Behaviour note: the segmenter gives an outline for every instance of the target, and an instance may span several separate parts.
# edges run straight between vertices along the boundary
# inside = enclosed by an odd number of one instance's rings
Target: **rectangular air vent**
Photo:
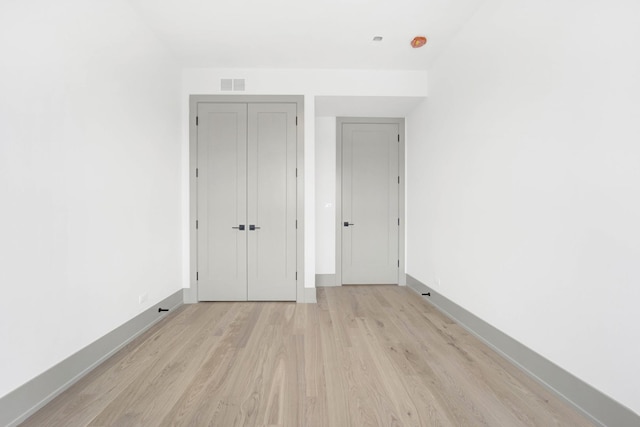
[[[221,91],[231,91],[233,88],[233,80],[231,79],[221,79]]]
[[[245,79],[234,79],[233,82],[233,90],[236,91],[244,91],[245,89]]]

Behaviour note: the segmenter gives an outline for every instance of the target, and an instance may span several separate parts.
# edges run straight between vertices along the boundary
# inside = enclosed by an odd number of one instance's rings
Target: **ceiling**
[[[129,0],[141,17],[174,53],[185,67],[244,68],[329,68],[352,69],[427,69],[436,56],[471,16],[484,0],[229,0]],[[425,48],[411,49],[410,42],[417,35],[425,35],[429,40]],[[373,36],[384,36],[383,42],[373,42]]]

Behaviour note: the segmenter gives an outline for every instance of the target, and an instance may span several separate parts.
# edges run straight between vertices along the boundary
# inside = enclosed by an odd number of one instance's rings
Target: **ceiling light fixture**
[[[418,48],[424,46],[427,42],[427,38],[423,36],[416,36],[411,42],[411,46],[414,48]]]
[[[374,36],[373,39],[373,41],[378,42],[382,41],[383,39],[383,37],[381,36]]]

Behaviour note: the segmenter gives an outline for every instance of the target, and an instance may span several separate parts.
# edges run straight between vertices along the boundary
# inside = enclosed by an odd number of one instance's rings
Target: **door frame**
[[[405,118],[368,118],[336,117],[336,196],[335,205],[336,219],[335,223],[336,227],[336,243],[335,286],[342,286],[342,149],[343,145],[342,136],[342,129],[344,124],[397,124],[398,126],[400,139],[399,144],[399,174],[400,178],[398,200],[398,211],[400,219],[400,225],[398,229],[398,257],[399,261],[398,278],[398,284],[402,286],[406,285],[405,266]]]
[[[197,233],[196,228],[197,206],[197,182],[196,178],[197,156],[197,131],[196,120],[199,103],[292,103],[296,104],[297,127],[296,132],[296,166],[297,170],[296,211],[297,222],[296,241],[296,264],[297,268],[296,291],[296,302],[300,303],[305,302],[304,275],[304,236],[305,232],[304,211],[304,96],[298,95],[189,95],[189,263],[189,275],[190,289],[184,302],[193,303],[198,302],[197,259]]]

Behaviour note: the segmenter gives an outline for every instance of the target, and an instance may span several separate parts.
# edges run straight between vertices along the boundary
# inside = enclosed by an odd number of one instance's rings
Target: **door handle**
[[[232,227],[233,229],[237,229],[241,231],[244,231],[245,230],[245,226],[244,224],[240,224],[242,225]]]
[[[347,222],[346,220],[344,223],[344,227],[346,227],[355,225],[355,224]]]
[[[250,225],[249,226],[249,230],[252,231],[262,228],[260,227],[256,227],[256,226],[252,224]]]

